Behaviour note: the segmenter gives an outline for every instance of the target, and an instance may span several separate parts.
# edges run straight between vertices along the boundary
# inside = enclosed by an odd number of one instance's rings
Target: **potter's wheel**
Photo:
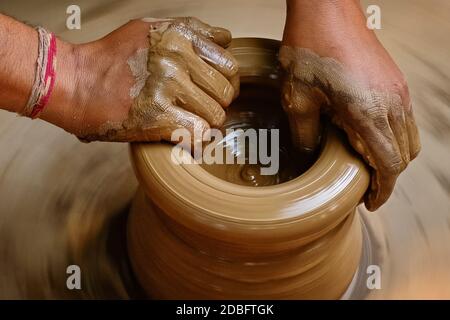
[[[2,256],[0,260],[0,298],[100,298],[133,296],[139,291],[134,288],[122,250],[117,250],[126,210],[137,185],[129,165],[126,146],[118,144],[82,144],[62,131],[41,122],[33,122],[0,111],[0,145],[2,149],[0,157],[0,227]],[[436,0],[430,2],[402,0],[398,1],[374,1],[383,9],[383,29],[378,32],[380,39],[405,73],[408,80],[423,144],[422,152],[401,177],[389,202],[375,214],[366,212],[363,207],[359,207],[372,241],[372,257],[382,268],[382,289],[355,295],[359,298],[450,298],[450,222],[448,181],[449,163],[442,160],[450,157],[447,138],[449,119],[446,96],[448,80],[446,76],[450,71],[448,60],[449,43],[443,41],[450,26],[446,16],[450,15],[446,0]],[[166,1],[147,1],[136,0],[127,2],[93,1],[79,1],[83,14],[83,30],[69,31],[64,27],[66,6],[59,1],[20,1],[0,3],[0,10],[21,19],[48,27],[67,40],[79,42],[98,38],[129,19],[143,15],[159,17],[182,15],[195,15],[210,22],[230,28],[235,36],[254,36],[277,38],[281,36],[284,11],[284,3],[269,4],[265,1],[228,1],[229,7],[224,9],[221,1],[184,1],[173,4]],[[79,264],[86,273],[82,291],[68,291],[65,286],[65,267],[73,263]],[[40,163],[40,172],[33,170],[32,163]],[[257,17],[248,22],[248,16]]]

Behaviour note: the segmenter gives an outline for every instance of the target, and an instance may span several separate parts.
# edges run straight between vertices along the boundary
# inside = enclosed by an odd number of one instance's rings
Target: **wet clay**
[[[225,145],[232,154],[233,164],[201,164],[204,169],[215,176],[230,182],[242,185],[255,186],[262,186],[273,185],[288,181],[298,176],[308,168],[314,159],[308,158],[304,154],[297,152],[291,142],[288,121],[280,103],[280,93],[278,88],[266,84],[242,83],[240,95],[227,109],[225,122],[220,129],[224,137],[222,140],[210,142],[212,146]],[[279,158],[278,171],[274,174],[261,174],[261,168],[266,166],[259,161],[255,163],[250,161],[249,149],[258,145],[259,140],[252,146],[248,140],[237,140],[235,131],[228,134],[226,130],[234,130],[261,129],[279,129],[279,150],[277,150]],[[245,163],[238,163],[238,158],[241,154],[245,155]],[[265,141],[270,142],[270,132]],[[257,132],[258,139],[262,139]]]
[[[284,46],[280,50],[279,59],[283,67],[287,72],[287,78],[283,86],[283,105],[289,117],[294,137],[294,142],[297,146],[310,150],[315,149],[318,143],[319,118],[321,110],[331,116],[332,121],[346,132],[353,147],[375,171],[372,179],[371,190],[366,200],[366,205],[369,210],[375,210],[389,198],[398,176],[406,167],[410,161],[416,157],[420,149],[420,143],[410,101],[402,101],[403,92],[381,91],[369,89],[357,80],[351,77],[342,64],[333,58],[321,57],[309,49]]]
[[[130,90],[130,97],[134,99],[134,98],[138,97],[140,93],[144,87],[148,77],[149,73],[147,69],[148,59],[148,49],[140,49],[127,61],[133,76],[135,79],[135,83]]]
[[[361,225],[355,210],[368,185],[369,175],[363,163],[352,153],[342,137],[331,127],[327,127],[323,136],[324,145],[315,163],[300,176],[279,184],[255,187],[229,182],[210,173],[199,165],[177,164],[171,161],[172,146],[168,144],[131,144],[131,156],[141,188],[136,197],[128,220],[128,252],[136,276],[149,297],[168,299],[332,299],[342,297],[357,269],[362,246]],[[255,85],[267,91],[267,85],[277,87],[279,83],[277,59],[278,41],[242,38],[233,40],[229,49],[238,61],[244,96],[248,93],[246,84]],[[240,121],[247,121],[244,115]],[[279,111],[273,109],[274,116]]]
[[[127,119],[121,123],[106,123],[98,133],[81,137],[84,141],[96,140],[117,141],[170,141],[172,132],[179,128],[186,128],[192,133],[203,132],[210,127],[219,127],[225,120],[224,107],[228,106],[237,92],[238,83],[236,79],[237,71],[237,64],[233,56],[220,46],[229,42],[231,35],[227,30],[210,26],[194,18],[177,18],[156,21],[152,21],[149,32],[149,48],[138,52],[127,61],[131,71],[136,80],[135,85],[131,88],[130,95],[135,98]],[[148,51],[148,57],[143,55]]]

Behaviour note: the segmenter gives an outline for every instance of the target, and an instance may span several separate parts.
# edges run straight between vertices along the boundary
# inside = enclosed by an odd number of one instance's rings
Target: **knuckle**
[[[378,123],[378,122],[382,123],[386,122],[387,125],[387,120],[388,113],[389,111],[387,107],[382,107],[383,104],[377,102],[372,103],[365,107],[365,111],[363,111],[363,114],[369,119]]]
[[[193,126],[193,128],[194,132],[199,133],[203,133],[211,128],[207,121],[202,118],[198,118],[194,121]]]
[[[371,148],[373,156],[374,163],[377,169],[381,175],[392,177],[398,175],[406,168],[407,164],[404,160],[400,151],[396,145],[387,141],[385,141],[380,144],[378,143],[376,148],[373,144]]]
[[[380,169],[386,174],[390,176],[398,175],[405,169],[407,165],[401,158],[402,157],[395,157],[395,158],[388,162],[383,163]]]
[[[178,20],[174,22],[170,24],[170,25],[168,28],[168,32],[174,32],[179,34],[186,38],[187,36],[190,40],[190,37],[192,37],[192,31],[189,27],[185,22],[181,20]]]
[[[229,54],[225,56],[225,53],[224,55],[226,58],[226,68],[228,69],[230,77],[231,76],[234,76],[239,73],[238,72],[239,70],[238,63],[235,57]]]
[[[233,99],[234,95],[234,89],[232,85],[228,82],[227,82],[223,89],[222,93],[221,94],[219,104],[225,107],[226,107],[230,105]]]
[[[225,113],[223,109],[218,109],[216,113],[211,121],[210,125],[213,127],[220,127],[224,122],[226,117]]]
[[[184,19],[183,19],[186,24],[189,25],[194,24],[192,23],[197,23],[199,20],[196,18],[192,16],[186,16],[188,17],[184,17]]]
[[[402,75],[398,80],[394,82],[394,88],[395,88],[399,91],[403,93],[408,93],[409,89],[408,90],[408,85],[405,77]]]
[[[290,104],[291,106],[291,112],[292,112],[299,115],[300,116],[305,116],[310,115],[316,111],[317,107],[316,105],[309,100],[302,97],[297,96],[294,94],[291,98]]]
[[[157,73],[159,73],[159,77],[161,77],[161,80],[167,80],[174,81],[179,84],[184,84],[189,78],[189,73],[187,69],[180,60],[181,59],[176,59],[172,57],[168,58],[158,59],[155,63]]]
[[[406,78],[402,75],[394,81],[393,86],[393,92],[399,95],[401,99],[401,104],[402,104],[404,108],[408,108],[411,103],[410,100],[409,88],[407,82]]]

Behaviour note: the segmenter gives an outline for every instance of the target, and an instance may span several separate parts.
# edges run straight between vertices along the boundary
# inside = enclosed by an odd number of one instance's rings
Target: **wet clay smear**
[[[251,84],[242,84],[239,97],[227,109],[225,124],[220,129],[224,139],[214,140],[204,147],[220,144],[224,147],[224,160],[227,153],[231,153],[234,163],[217,164],[219,163],[207,164],[203,163],[202,167],[207,171],[217,177],[236,184],[256,187],[274,185],[289,181],[299,176],[309,168],[316,158],[308,158],[304,155],[297,152],[292,144],[288,120],[280,103],[280,94],[278,89],[267,85]],[[270,130],[268,131],[267,136],[259,134],[259,129],[275,129],[279,129],[278,147],[273,149],[271,145],[272,139]],[[259,148],[262,138],[267,144],[267,153],[272,162],[268,163],[259,157]],[[278,156],[278,170],[273,174],[261,174],[261,168],[270,167]],[[248,138],[239,140],[238,135],[245,133],[249,129],[255,129],[257,137],[257,142]],[[258,152],[257,161],[252,160],[251,155],[252,150]],[[244,163],[238,161],[238,157],[245,158]],[[271,149],[276,152],[271,155]],[[229,132],[230,128],[235,131]],[[237,132],[236,129],[243,129]]]

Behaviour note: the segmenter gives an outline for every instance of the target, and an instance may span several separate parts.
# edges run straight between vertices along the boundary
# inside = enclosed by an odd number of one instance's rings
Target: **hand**
[[[170,141],[173,130],[180,128],[185,128],[200,135],[211,126],[219,127],[225,119],[224,108],[230,104],[239,87],[236,60],[224,48],[231,40],[230,32],[221,28],[212,27],[194,18],[176,18],[172,19],[152,19],[134,20],[113,32],[101,40],[76,47],[74,51],[78,59],[78,84],[71,113],[64,127],[84,141],[102,140],[107,141]]]
[[[289,117],[295,144],[304,151],[311,152],[318,146],[319,129],[319,118],[321,112],[328,114],[334,123],[345,131],[352,146],[374,170],[371,181],[371,186],[365,200],[366,207],[371,211],[375,210],[387,200],[392,192],[398,176],[417,155],[420,149],[419,137],[413,114],[407,86],[403,76],[398,68],[376,37],[374,33],[366,28],[363,14],[355,1],[331,1],[309,2],[300,0],[288,2],[288,14],[283,42],[279,55],[280,62],[287,74],[282,91],[283,106]]]

